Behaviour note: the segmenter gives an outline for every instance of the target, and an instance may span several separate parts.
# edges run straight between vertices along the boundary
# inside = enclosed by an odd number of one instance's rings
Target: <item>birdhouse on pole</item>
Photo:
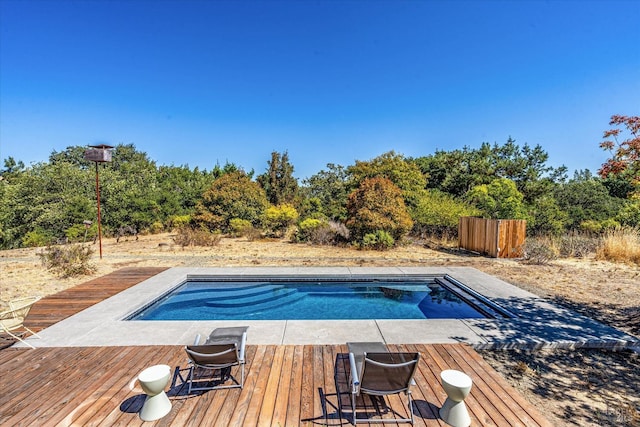
[[[97,219],[99,243],[99,251],[100,259],[102,259],[102,250],[101,227],[100,191],[99,180],[99,174],[98,163],[112,162],[112,153],[110,150],[115,147],[104,144],[92,145],[85,151],[84,156],[85,160],[91,161],[95,162],[96,168],[96,186],[97,208]]]
[[[103,144],[102,144],[100,145],[95,145],[91,146],[85,151],[84,156],[84,160],[92,161],[97,163],[112,162],[112,153],[110,150],[115,147]]]

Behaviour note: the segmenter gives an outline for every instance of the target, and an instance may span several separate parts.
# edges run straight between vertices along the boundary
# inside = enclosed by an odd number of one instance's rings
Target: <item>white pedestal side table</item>
[[[171,368],[167,365],[156,365],[145,369],[139,374],[138,379],[140,385],[147,396],[138,416],[144,421],[152,421],[162,418],[170,412],[172,406],[170,401],[164,390],[169,381],[171,373]]]
[[[472,385],[472,381],[470,377],[462,372],[455,370],[445,370],[441,372],[441,379],[444,390],[448,396],[439,412],[440,417],[448,424],[454,427],[468,427],[472,423],[467,409],[464,400],[470,392]]]

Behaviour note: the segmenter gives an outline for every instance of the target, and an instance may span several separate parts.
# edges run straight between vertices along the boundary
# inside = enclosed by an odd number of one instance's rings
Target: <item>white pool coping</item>
[[[214,328],[229,326],[249,326],[248,344],[279,345],[324,344],[343,344],[349,341],[380,341],[391,344],[467,343],[477,348],[530,347],[591,347],[622,348],[640,345],[636,338],[563,308],[556,306],[537,296],[473,268],[461,267],[236,267],[232,268],[171,268],[76,314],[40,332],[40,339],[31,336],[27,341],[36,347],[137,346],[191,344],[197,334],[207,336]],[[438,275],[450,276],[521,317],[509,319],[341,320],[258,320],[236,321],[127,321],[123,319],[185,281],[189,275],[253,277],[260,276],[340,277]]]

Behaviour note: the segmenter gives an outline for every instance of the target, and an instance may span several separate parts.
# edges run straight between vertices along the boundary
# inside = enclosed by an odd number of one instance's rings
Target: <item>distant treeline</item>
[[[293,177],[294,167],[286,153],[273,152],[263,174],[256,175],[233,163],[214,165],[210,171],[186,166],[160,166],[132,145],[119,145],[113,149],[113,161],[99,165],[102,224],[106,234],[114,235],[125,226],[152,233],[179,228],[186,228],[231,234],[285,236],[301,241],[354,244],[364,247],[387,248],[411,236],[442,235],[455,236],[459,216],[526,219],[529,234],[559,234],[569,230],[583,230],[594,234],[619,225],[640,226],[640,201],[638,189],[638,160],[619,170],[603,169],[598,177],[583,169],[569,178],[565,167],[554,168],[547,165],[548,155],[540,146],[520,146],[510,139],[502,145],[483,143],[480,147],[438,152],[411,159],[392,151],[348,166],[328,164],[325,169],[300,182]],[[94,238],[97,212],[94,163],[84,160],[85,147],[75,146],[51,154],[48,161],[27,166],[12,158],[5,159],[0,175],[0,249],[88,240]]]

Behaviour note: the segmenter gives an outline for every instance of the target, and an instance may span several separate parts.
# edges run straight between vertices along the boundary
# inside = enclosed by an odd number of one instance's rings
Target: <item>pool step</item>
[[[248,290],[246,289],[242,289],[228,288],[223,291],[222,290],[214,295],[213,296],[209,295],[209,300],[222,301],[233,300],[250,299],[265,295],[273,294],[274,292],[284,290],[284,286],[263,285],[259,287],[255,287]]]
[[[186,304],[201,305],[208,301],[216,300],[217,301],[238,299],[255,297],[271,293],[275,290],[282,289],[284,286],[275,286],[263,284],[259,286],[224,288],[216,289],[216,292],[211,293],[209,288],[205,289],[193,289],[178,295],[171,296],[166,299],[165,304]]]
[[[216,308],[216,313],[219,314],[246,315],[248,319],[263,312],[280,308],[285,307],[305,299],[305,295],[297,293],[296,294],[292,294],[286,298],[282,298],[272,301],[254,304],[245,307],[223,308]]]
[[[186,294],[203,292],[206,288],[206,292],[215,293],[222,293],[227,292],[230,290],[249,290],[259,288],[263,288],[266,286],[273,286],[273,285],[265,282],[248,284],[243,282],[231,283],[225,283],[220,286],[211,286],[211,284],[204,282],[206,283],[189,283],[183,288],[179,289],[180,293]]]
[[[298,291],[294,289],[275,289],[269,292],[247,295],[238,295],[233,298],[221,299],[211,299],[206,301],[205,305],[210,307],[223,308],[229,308],[242,307],[250,305],[256,305],[287,298],[298,293]]]
[[[260,286],[240,287],[220,287],[214,295],[209,292],[210,288],[199,290],[168,299],[164,304],[166,310],[184,310],[188,309],[201,310],[214,310],[216,314],[224,315],[243,314],[250,314],[259,311],[282,307],[300,300],[304,298],[306,294],[298,292],[295,288],[288,288],[283,285],[260,284]]]

